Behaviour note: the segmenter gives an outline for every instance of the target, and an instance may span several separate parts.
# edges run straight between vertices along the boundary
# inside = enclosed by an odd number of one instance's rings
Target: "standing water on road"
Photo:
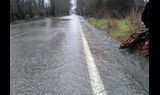
[[[13,27],[10,30],[12,39],[10,39],[10,95],[147,95],[148,91],[148,73],[136,67],[132,64],[133,62],[140,63],[140,60],[136,59],[128,54],[123,53],[118,50],[118,44],[113,40],[109,40],[107,35],[103,32],[99,31],[96,31],[93,27],[89,27],[89,23],[86,22],[85,19],[79,17],[75,15],[63,17],[46,19],[42,21],[30,24]]]
[[[136,57],[138,56],[133,56],[125,51],[121,51],[118,49],[119,43],[112,39],[108,39],[109,35],[102,31],[97,30],[96,28],[89,24],[86,20],[79,16],[71,14],[76,14],[75,10],[76,6],[76,0],[71,0],[72,8],[71,6],[70,12],[71,16],[59,17],[53,18],[49,18],[42,20],[38,22],[26,24],[22,24],[18,26],[12,26],[10,29],[10,79],[10,95],[149,95],[149,76],[147,72],[131,63],[137,63],[139,64],[143,62]]]

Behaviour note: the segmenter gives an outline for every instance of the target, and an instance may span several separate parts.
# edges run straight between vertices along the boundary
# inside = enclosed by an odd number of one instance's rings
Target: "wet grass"
[[[13,22],[10,24],[15,24],[26,23],[28,21],[24,20],[18,20]]]
[[[92,18],[88,18],[88,21],[93,25],[98,28],[108,32],[110,35],[120,41],[122,41],[128,38],[132,33],[137,32],[140,28],[140,26],[138,26],[142,23],[138,22],[134,22],[128,17],[129,18],[121,19],[115,19],[111,18],[101,19]]]
[[[46,18],[48,17],[44,17],[36,20],[32,19],[28,20],[17,20],[13,22],[10,22],[11,25],[16,24],[20,24],[30,22],[41,20],[45,19]]]
[[[133,32],[130,30],[130,27],[132,27],[131,23],[127,20],[118,20],[117,22],[116,20],[116,25],[112,30],[111,28],[112,31],[110,33],[111,35],[120,39],[121,40],[128,39],[126,38],[130,36],[129,35]]]
[[[108,23],[106,19],[100,19],[90,18],[88,19],[90,23],[94,25],[98,28],[105,30],[106,29],[108,24],[106,23]]]

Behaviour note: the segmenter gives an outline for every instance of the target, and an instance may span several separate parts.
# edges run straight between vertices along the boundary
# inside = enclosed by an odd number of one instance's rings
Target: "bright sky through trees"
[[[71,6],[72,4],[71,9],[71,11],[70,9],[71,14],[75,14],[77,12],[75,10],[77,6],[76,4],[76,0],[71,0]]]

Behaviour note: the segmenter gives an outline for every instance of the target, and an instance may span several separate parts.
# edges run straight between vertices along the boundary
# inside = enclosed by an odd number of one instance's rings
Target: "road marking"
[[[81,35],[81,36],[83,43],[84,52],[86,57],[86,61],[89,73],[91,85],[93,87],[91,87],[93,91],[93,95],[108,95],[106,90],[105,89],[101,79],[99,73],[97,69],[97,67],[95,63],[94,59],[91,53],[88,43],[84,34],[81,26],[79,22],[80,29]]]

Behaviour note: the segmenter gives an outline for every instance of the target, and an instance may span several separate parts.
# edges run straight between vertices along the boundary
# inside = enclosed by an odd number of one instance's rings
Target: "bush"
[[[131,33],[139,31],[140,29],[144,28],[144,25],[142,21],[141,20],[141,16],[142,12],[138,11],[138,9],[132,9],[131,13],[127,16],[126,17],[127,20],[130,21],[130,22],[132,26],[133,27],[130,26],[129,28],[131,29],[129,30],[133,32]]]

